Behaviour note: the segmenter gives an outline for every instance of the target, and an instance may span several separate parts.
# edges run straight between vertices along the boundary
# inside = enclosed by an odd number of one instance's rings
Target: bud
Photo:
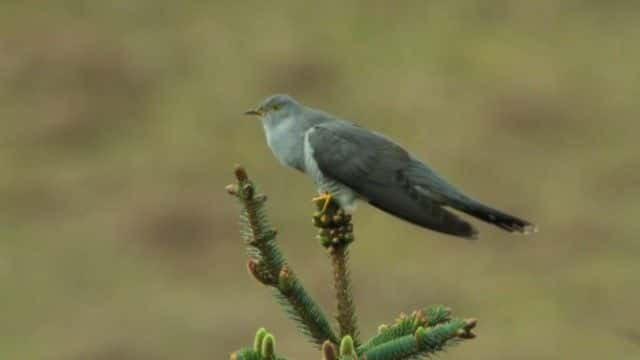
[[[322,346],[323,358],[322,360],[338,360],[337,350],[334,344],[327,340],[327,341],[324,342]]]
[[[241,165],[237,164],[235,167],[234,172],[237,179],[238,180],[242,182],[242,181],[246,181],[248,178],[248,176],[245,170]]]
[[[402,312],[399,315],[399,316],[396,321],[399,323],[400,322],[404,321],[407,317],[406,313]]]
[[[263,341],[265,337],[268,333],[265,328],[260,328],[256,333],[254,340],[254,344],[253,349],[254,351],[259,352],[261,351],[263,345]]]
[[[322,246],[325,247],[325,248],[330,246],[331,244],[331,240],[328,236],[324,236],[319,234],[317,237],[320,241]]]
[[[344,221],[344,217],[341,214],[337,214],[333,216],[333,222],[337,224],[339,224],[343,222]]]
[[[426,325],[428,322],[427,316],[426,315],[422,309],[420,309],[415,312],[415,316],[417,320],[420,325]]]
[[[350,243],[354,241],[354,237],[353,233],[347,233],[343,235],[345,242]]]
[[[476,327],[477,323],[477,319],[472,318],[466,319],[465,320],[466,326],[465,324],[464,329],[468,331],[471,330]]]
[[[414,335],[418,344],[422,344],[423,343],[426,336],[426,331],[424,327],[420,326],[415,332]]]
[[[225,190],[231,195],[237,195],[238,190],[238,186],[234,184],[230,184],[225,187]]]
[[[283,266],[282,270],[280,272],[278,282],[278,286],[280,290],[281,291],[286,294],[287,293],[291,291],[293,284],[293,276],[288,267],[287,266]]]
[[[264,339],[262,343],[261,354],[264,360],[275,360],[275,339],[271,334],[267,334],[264,338]]]
[[[476,337],[476,335],[469,331],[465,329],[458,329],[456,332],[456,337],[460,338],[461,339],[472,339]]]
[[[256,260],[252,259],[251,259],[247,261],[247,270],[251,276],[255,278],[256,280],[264,285],[270,285],[269,281],[266,279],[264,277],[260,272],[258,268],[259,264]]]
[[[340,346],[340,358],[346,357],[350,357],[355,360],[356,358],[357,360],[357,355],[355,352],[353,340],[350,335],[346,335],[342,340]]]

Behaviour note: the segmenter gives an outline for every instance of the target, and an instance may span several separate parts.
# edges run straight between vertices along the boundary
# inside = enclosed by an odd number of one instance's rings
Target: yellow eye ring
[[[278,111],[281,107],[280,105],[273,105],[272,108],[274,111]]]

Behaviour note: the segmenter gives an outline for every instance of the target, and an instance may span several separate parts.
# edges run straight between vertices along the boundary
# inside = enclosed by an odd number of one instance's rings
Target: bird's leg
[[[324,201],[323,206],[320,212],[325,213],[332,199],[332,195],[328,192],[322,192],[319,196],[312,198],[312,201],[316,203],[321,202],[319,201]]]

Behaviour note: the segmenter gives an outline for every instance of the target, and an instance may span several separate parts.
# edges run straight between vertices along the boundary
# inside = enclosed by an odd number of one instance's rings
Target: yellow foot
[[[312,201],[316,203],[320,201],[324,201],[323,207],[322,208],[321,213],[325,212],[330,202],[331,202],[332,196],[329,192],[323,192],[321,195],[316,197],[312,198]]]

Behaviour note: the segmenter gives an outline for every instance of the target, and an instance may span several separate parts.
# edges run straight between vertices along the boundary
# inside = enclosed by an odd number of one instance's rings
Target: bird
[[[389,137],[323,111],[306,106],[287,94],[275,94],[266,98],[255,108],[244,113],[259,117],[262,123],[267,143],[273,154],[283,165],[305,173],[311,177],[317,186],[320,195],[314,201],[324,201],[325,207],[332,198],[345,211],[350,213],[355,210],[356,200],[364,201],[385,212],[423,228],[463,238],[474,239],[479,234],[475,227],[459,216],[457,212],[464,213],[512,233],[527,234],[536,230],[536,226],[527,221],[487,205],[467,195],[448,182],[416,156]]]

